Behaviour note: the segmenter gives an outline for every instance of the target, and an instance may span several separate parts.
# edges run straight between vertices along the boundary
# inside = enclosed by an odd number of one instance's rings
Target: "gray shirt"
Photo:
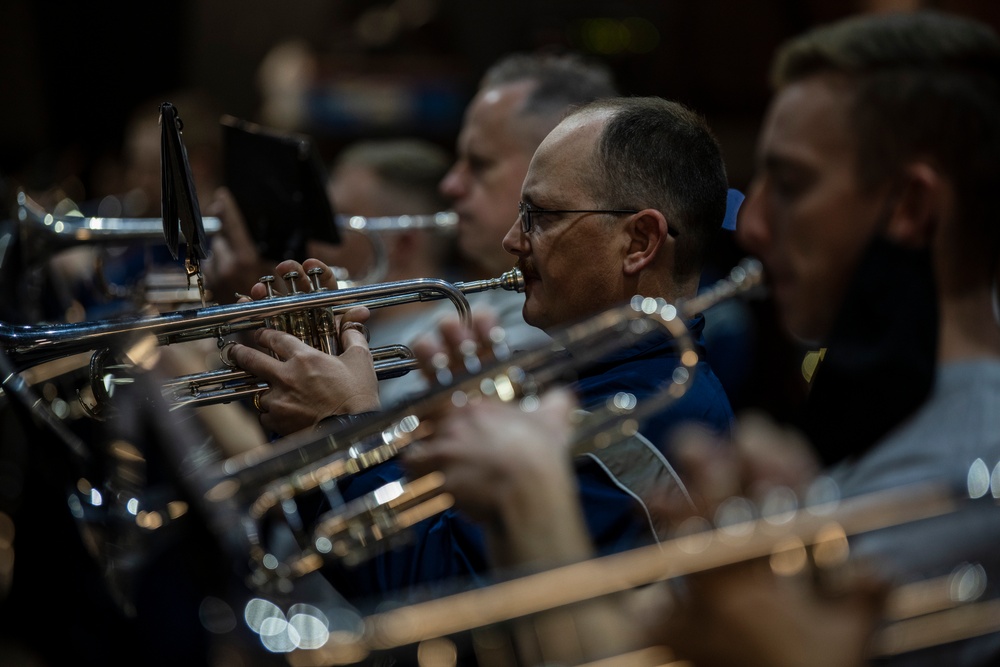
[[[1000,493],[1000,359],[977,359],[940,366],[930,398],[918,412],[858,459],[841,463],[829,471],[844,496],[853,496],[929,480],[939,480],[980,500],[944,516],[861,535],[851,541],[852,554],[870,559],[895,581],[916,581],[949,574],[964,563],[981,564],[987,575],[986,599],[1000,595],[1000,511],[995,500]],[[1000,665],[1000,632],[992,634],[898,656],[886,662],[904,665]]]

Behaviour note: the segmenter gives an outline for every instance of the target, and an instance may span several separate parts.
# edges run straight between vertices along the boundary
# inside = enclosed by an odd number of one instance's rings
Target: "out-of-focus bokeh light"
[[[787,487],[779,486],[768,490],[760,504],[761,516],[769,523],[777,525],[786,523],[794,517],[798,507],[798,499],[794,491]]]
[[[244,618],[249,628],[259,635],[261,643],[271,652],[284,653],[299,651],[289,662],[294,665],[337,664],[347,664],[362,659],[366,652],[359,642],[364,625],[360,615],[352,609],[333,608],[325,612],[316,606],[302,603],[293,604],[286,612],[269,600],[254,598],[247,603],[244,610]],[[218,603],[213,602],[212,613],[219,614]]]
[[[454,643],[450,640],[443,638],[422,641],[418,646],[418,664],[422,667],[454,667],[457,663],[457,650]]]
[[[804,543],[799,538],[791,537],[777,543],[770,557],[770,564],[772,572],[779,576],[794,576],[803,570],[807,564],[808,558]]]
[[[977,499],[982,497],[989,493],[991,482],[991,473],[985,462],[981,459],[976,459],[969,468],[967,475],[967,487],[970,498]]]
[[[974,601],[985,592],[987,584],[987,575],[982,565],[965,563],[957,568],[951,575],[950,584],[950,596],[952,600],[963,603]]]

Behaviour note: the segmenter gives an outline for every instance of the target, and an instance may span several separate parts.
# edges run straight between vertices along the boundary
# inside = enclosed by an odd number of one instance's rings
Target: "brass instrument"
[[[558,347],[575,351],[573,360],[566,358],[560,363],[544,360],[543,372],[524,373],[536,360],[518,359],[505,363],[502,372],[486,376],[489,391],[481,390],[482,378],[459,387],[462,391],[491,394],[505,401],[520,400],[535,393],[563,374],[563,363],[575,367],[586,359],[597,359],[611,349],[618,349],[662,327],[678,344],[680,363],[658,394],[639,402],[630,394],[618,393],[602,409],[577,416],[572,452],[574,456],[602,449],[637,433],[641,421],[680,399],[692,383],[699,357],[684,321],[721,301],[753,292],[762,282],[762,270],[757,260],[745,260],[709,289],[692,298],[672,306],[661,299],[636,298],[628,305],[606,311],[556,337]],[[328,553],[349,565],[357,564],[379,550],[405,539],[405,531],[415,523],[450,508],[451,498],[441,494],[442,476],[433,474],[405,484],[391,483],[322,517],[313,531],[312,544],[321,543]],[[340,455],[316,468],[294,473],[291,479],[296,488],[308,488],[312,480],[335,478],[368,466],[369,459],[377,463],[427,433],[427,427],[417,428],[408,414],[405,435],[381,436],[381,441],[373,450],[357,445],[349,450],[349,461]],[[275,498],[286,498],[288,479],[268,488]],[[257,513],[269,509],[262,497],[252,507]],[[307,552],[304,562],[317,563]],[[292,566],[296,570],[307,568],[304,564]],[[613,332],[614,341],[607,340]]]
[[[146,317],[139,316],[81,323],[17,326],[0,322],[0,344],[17,371],[29,376],[35,373],[45,376],[44,366],[55,365],[68,358],[84,355],[90,359],[90,382],[95,404],[86,406],[96,417],[108,404],[116,373],[126,367],[149,367],[158,346],[205,339],[218,339],[222,348],[224,336],[266,327],[282,328],[321,349],[331,350],[332,317],[358,305],[373,309],[420,301],[450,299],[461,317],[468,321],[470,310],[465,294],[491,289],[523,290],[523,280],[519,271],[513,269],[499,278],[465,283],[452,283],[437,279],[415,279],[336,290],[320,290],[317,275],[311,275],[315,291],[268,298],[252,302],[195,308]],[[168,382],[167,393],[174,405],[202,405],[229,401],[262,390],[261,384],[235,370],[186,376],[180,385]],[[385,359],[393,355],[408,356],[393,347],[387,352],[373,351],[373,355],[382,358],[381,372],[406,372],[415,365],[405,359]],[[244,381],[243,386],[232,386],[235,381]],[[287,279],[293,283],[296,276],[288,275]]]
[[[48,260],[58,252],[84,246],[98,246],[102,247],[123,246],[135,243],[163,243],[163,223],[161,218],[134,218],[88,217],[80,215],[53,215],[22,191],[17,193],[17,218],[19,239],[22,249],[24,266],[30,268]],[[200,302],[201,296],[197,288],[190,285],[187,276],[181,272],[171,273],[149,270],[143,278],[141,287],[143,303],[155,306],[160,310],[185,304]],[[102,262],[98,259],[95,268],[97,282],[108,296],[119,298],[133,296],[130,291],[108,283],[104,278]],[[221,230],[221,220],[216,217],[202,217],[205,234],[212,236]]]
[[[28,246],[35,250],[30,257],[44,259],[57,251],[88,244],[120,245],[138,241],[163,241],[163,223],[161,218],[126,218],[90,217],[71,215],[56,216],[48,212],[24,192],[18,192],[17,197],[17,218],[22,233],[29,241]],[[221,228],[220,218],[207,217],[203,219],[206,234],[216,234]]]
[[[666,331],[677,340],[680,363],[657,396],[641,402],[624,393],[613,398],[602,410],[592,411],[578,427],[578,452],[602,448],[636,433],[638,421],[681,397],[692,381],[699,358],[684,320],[724,298],[747,293],[761,284],[760,263],[749,259],[731,272],[730,277],[708,292],[676,307],[660,299],[637,297],[627,304],[609,309],[553,335],[551,344],[498,360],[491,368],[429,390],[391,414],[374,416],[343,427],[322,429],[319,433],[298,433],[191,475],[194,495],[207,501],[210,516],[221,517],[217,527],[250,556],[255,584],[265,587],[315,571],[327,557],[350,563],[359,561],[398,538],[414,522],[447,508],[450,499],[443,497],[433,476],[406,484],[398,481],[326,515],[309,535],[299,535],[302,551],[283,561],[272,554],[256,528],[272,511],[288,512],[296,496],[317,489],[396,456],[402,448],[427,436],[433,429],[431,415],[451,403],[472,401],[487,395],[528,405],[537,394],[556,383],[565,383],[577,368],[654,332]]]
[[[849,538],[877,530],[952,516],[963,510],[998,512],[994,497],[973,498],[955,490],[951,484],[922,482],[841,500],[835,493],[799,509],[780,511],[709,529],[680,536],[664,542],[515,578],[483,588],[464,591],[368,616],[356,636],[331,638],[325,651],[342,652],[341,640],[363,655],[433,640],[583,603],[651,584],[763,558],[776,576],[795,576],[811,566],[829,572],[848,563],[850,556]],[[887,600],[885,616],[888,625],[880,630],[869,653],[873,656],[898,654],[977,635],[1000,631],[1000,600],[981,600],[987,581],[980,565],[958,563],[951,575],[898,585]],[[302,657],[311,664],[324,658],[324,649]],[[814,486],[830,488],[830,480],[822,479]]]
[[[370,217],[360,216],[336,215],[335,220],[341,232],[359,234],[370,244],[373,256],[372,267],[361,277],[353,277],[342,267],[332,267],[338,280],[338,288],[345,288],[383,281],[389,269],[385,246],[379,235],[380,232],[399,231],[410,229],[426,229],[441,233],[453,233],[458,221],[458,215],[453,212],[438,212],[433,214],[426,214]]]

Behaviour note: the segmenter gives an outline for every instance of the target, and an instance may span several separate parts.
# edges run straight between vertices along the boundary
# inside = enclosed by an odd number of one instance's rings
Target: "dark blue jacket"
[[[426,587],[431,594],[434,582],[447,582],[450,591],[457,584],[483,585],[489,569],[483,535],[480,529],[453,509],[417,524],[406,545],[380,554],[352,569],[337,565],[328,568],[327,575],[338,590],[355,603],[376,603],[391,591]],[[602,554],[620,551],[648,543],[652,537],[648,522],[637,498],[609,476],[603,465],[595,458],[584,456],[576,460],[578,482],[584,514],[594,543]],[[618,391],[628,391],[641,400],[653,395],[677,365],[674,341],[666,336],[653,336],[610,356],[581,374],[575,384],[584,407],[593,408]],[[728,432],[733,417],[731,408],[721,384],[703,359],[699,364],[692,384],[680,400],[644,423],[641,432],[663,452],[668,430],[684,421],[695,420],[720,432]],[[401,477],[402,469],[395,460],[342,481],[340,491],[346,501],[357,498]],[[700,342],[703,320],[699,317],[691,324],[696,340]]]

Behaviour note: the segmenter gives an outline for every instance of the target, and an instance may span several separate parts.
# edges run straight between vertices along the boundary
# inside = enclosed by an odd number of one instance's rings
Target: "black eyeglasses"
[[[530,233],[533,227],[532,217],[537,214],[553,214],[586,213],[616,214],[620,215],[638,213],[638,210],[614,209],[593,209],[571,210],[553,210],[534,207],[520,200],[518,204],[519,217],[521,221],[522,230],[525,234]],[[677,232],[672,227],[667,230],[671,236],[676,236]]]

